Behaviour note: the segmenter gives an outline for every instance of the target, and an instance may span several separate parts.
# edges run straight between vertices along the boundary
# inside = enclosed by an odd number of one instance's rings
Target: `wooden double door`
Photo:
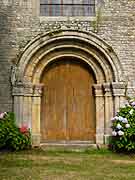
[[[95,112],[94,99],[92,92],[92,87],[94,80],[92,73],[87,69],[86,65],[82,64],[78,60],[70,59],[64,59],[49,65],[46,69],[42,77],[42,82],[44,85],[44,89],[42,98],[41,113],[41,131],[42,141],[57,141],[62,140],[71,141],[75,140],[76,141],[94,141],[95,137],[95,115],[94,117]]]

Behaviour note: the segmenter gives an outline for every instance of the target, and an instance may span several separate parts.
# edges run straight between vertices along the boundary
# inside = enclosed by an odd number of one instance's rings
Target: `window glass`
[[[63,0],[63,4],[73,4],[73,0]]]
[[[73,13],[73,7],[70,5],[63,5],[63,16],[73,16],[72,11]]]
[[[61,16],[61,6],[59,5],[53,5],[55,4],[51,5],[51,14],[49,15],[54,16]]]
[[[94,16],[95,14],[95,0],[40,0],[40,14],[43,16]]]
[[[40,4],[49,4],[50,0],[40,0]]]
[[[51,0],[50,3],[53,4],[61,4],[61,0]]]

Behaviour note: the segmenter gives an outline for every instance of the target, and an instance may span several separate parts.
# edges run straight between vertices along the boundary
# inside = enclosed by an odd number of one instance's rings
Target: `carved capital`
[[[95,96],[100,97],[101,96],[102,98],[103,94],[103,89],[101,84],[94,84],[93,87],[95,95]]]
[[[15,65],[11,67],[11,74],[10,81],[11,79],[11,83],[14,87],[17,83],[17,85],[23,82],[23,78],[20,68]]]
[[[42,84],[34,85],[30,83],[23,83],[25,84],[21,83],[17,83],[14,87],[13,85],[12,94],[14,96],[41,96],[42,94],[43,85]]]
[[[24,84],[24,96],[32,96],[33,92],[33,85],[31,84]]]
[[[112,91],[110,83],[104,83],[103,85],[104,95],[107,96],[112,96]]]
[[[24,85],[22,83],[18,83],[18,84],[13,86],[12,93],[13,96],[23,96],[24,94]]]
[[[116,96],[125,96],[126,88],[126,84],[123,82],[112,82],[112,87],[113,95]]]
[[[44,85],[42,84],[38,84],[40,85],[34,85],[33,88],[33,96],[42,96],[42,92],[43,88]]]

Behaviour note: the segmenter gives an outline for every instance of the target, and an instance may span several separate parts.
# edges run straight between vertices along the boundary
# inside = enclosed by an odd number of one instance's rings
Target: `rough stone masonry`
[[[46,19],[41,21],[39,14],[36,14],[36,7],[34,7],[34,1],[30,0],[0,0],[0,111],[11,111],[12,109],[11,84],[10,80],[11,70],[12,65],[17,62],[19,56],[28,42],[32,40],[34,37],[43,32],[48,30],[49,26],[57,29],[58,24],[64,24],[67,22],[62,20],[58,22],[54,20],[51,22]],[[135,74],[134,76],[135,68],[135,0],[118,0],[120,1],[112,0],[98,0],[99,5],[101,6],[100,11],[100,16],[102,16],[98,19],[97,26],[98,26],[95,33],[108,43],[115,51],[119,58],[127,78],[128,86],[133,87],[135,86]],[[71,23],[71,26],[79,26],[88,31],[92,31],[95,28],[91,20],[86,19],[86,22],[83,18],[83,21],[77,17],[77,21]]]
[[[135,0],[96,0],[96,14],[94,18],[88,17],[75,17],[77,18],[69,17],[58,17],[60,18],[41,17],[39,12],[40,10],[40,5],[38,0],[0,0],[0,112],[5,111],[12,111],[13,109],[12,85],[11,80],[11,76],[13,71],[13,67],[17,64],[27,44],[31,41],[36,37],[41,35],[47,32],[53,33],[53,31],[61,30],[66,28],[69,29],[73,29],[77,31],[93,32],[95,34],[101,39],[110,45],[117,55],[122,67],[124,80],[127,85],[127,95],[131,96],[135,96]]]

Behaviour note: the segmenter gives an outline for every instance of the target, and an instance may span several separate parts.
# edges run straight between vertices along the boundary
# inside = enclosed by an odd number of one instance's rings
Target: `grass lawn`
[[[110,152],[106,150],[84,150],[79,151],[59,150],[48,150],[44,151],[39,149],[36,150],[6,153],[0,153],[0,180],[135,180],[135,156],[123,155],[115,154]]]

